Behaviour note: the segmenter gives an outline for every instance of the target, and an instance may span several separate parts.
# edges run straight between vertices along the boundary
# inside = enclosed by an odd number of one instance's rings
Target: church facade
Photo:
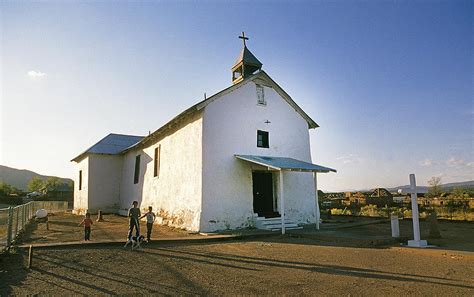
[[[244,38],[244,46],[232,70],[232,85],[218,93],[192,106],[146,137],[114,134],[109,135],[72,160],[76,165],[75,190],[75,212],[79,213],[101,211],[125,214],[132,201],[137,200],[142,210],[152,206],[157,215],[163,218],[163,223],[188,230],[205,232],[258,226],[264,219],[279,217],[300,224],[319,222],[319,209],[317,205],[317,173],[335,171],[329,168],[311,164],[309,129],[319,127],[262,68],[262,64],[246,47]]]

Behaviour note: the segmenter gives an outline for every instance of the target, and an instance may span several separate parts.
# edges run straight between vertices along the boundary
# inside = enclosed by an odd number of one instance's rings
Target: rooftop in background
[[[145,137],[141,136],[127,135],[119,134],[115,134],[111,133],[98,142],[88,149],[70,161],[76,161],[80,159],[84,155],[89,153],[96,154],[106,154],[113,155],[121,153],[124,150],[134,145],[140,141]]]

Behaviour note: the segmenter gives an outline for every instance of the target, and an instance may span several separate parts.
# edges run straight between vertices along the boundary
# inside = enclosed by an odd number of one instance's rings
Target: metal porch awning
[[[337,172],[333,169],[291,158],[283,157],[257,156],[255,155],[243,155],[235,154],[235,157],[242,160],[267,167],[267,168],[279,171],[278,177],[279,181],[278,185],[280,198],[281,196],[280,204],[281,222],[282,234],[285,234],[285,202],[283,184],[283,171],[298,172],[312,172],[314,176],[315,196],[316,203],[315,207],[316,225],[316,229],[319,230],[319,225],[320,215],[318,198],[317,187],[317,173]]]
[[[243,155],[235,154],[236,158],[270,168],[275,170],[284,171],[312,172],[319,172],[324,173],[331,172],[338,172],[334,169],[330,168],[306,162],[291,158],[285,157],[255,156],[257,155]]]

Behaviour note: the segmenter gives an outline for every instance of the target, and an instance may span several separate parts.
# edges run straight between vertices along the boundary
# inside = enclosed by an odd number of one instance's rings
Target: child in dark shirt
[[[129,222],[129,230],[127,238],[127,240],[130,240],[132,236],[133,230],[134,228],[135,230],[135,236],[139,238],[140,232],[139,220],[141,215],[140,210],[137,206],[138,206],[138,201],[133,201],[132,205],[132,209],[131,207],[128,212]]]

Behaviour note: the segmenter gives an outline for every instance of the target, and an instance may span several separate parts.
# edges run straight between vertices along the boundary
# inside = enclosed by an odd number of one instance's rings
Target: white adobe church
[[[295,227],[302,224],[316,223],[319,229],[319,208],[317,202],[317,174],[336,170],[311,163],[309,130],[319,127],[269,75],[262,70],[262,63],[250,52],[245,43],[246,37],[242,33],[243,48],[232,70],[232,85],[189,108],[146,137],[114,134],[110,134],[73,159],[77,168],[74,186],[74,207],[76,213],[103,211],[126,214],[133,200],[137,200],[142,211],[152,206],[156,213],[163,218],[163,223],[192,231],[209,232],[219,230],[252,227],[272,229]]]

